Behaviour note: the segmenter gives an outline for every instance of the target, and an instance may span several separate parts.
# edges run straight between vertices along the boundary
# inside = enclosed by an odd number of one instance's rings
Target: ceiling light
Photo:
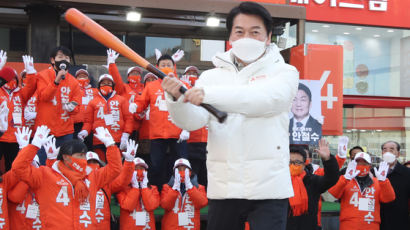
[[[323,28],[329,28],[331,26],[329,25],[322,25]]]
[[[366,132],[366,130],[362,129],[361,128],[360,132]]]
[[[394,32],[394,30],[390,29],[388,30],[387,31],[387,32],[392,33]]]
[[[319,32],[319,31],[315,29],[311,31],[314,32],[316,32],[314,33]]]
[[[375,130],[378,132],[382,132],[382,130],[378,129],[379,130]]]
[[[349,32],[344,32],[343,34],[347,35],[351,34]]]
[[[136,22],[141,20],[141,13],[135,11],[131,11],[127,13],[126,16],[126,20],[129,21]]]
[[[354,29],[358,30],[362,30],[362,28],[361,27],[357,27]]]
[[[373,36],[376,38],[380,37],[380,35],[376,34]]]
[[[215,27],[219,26],[220,22],[220,19],[214,16],[209,16],[211,17],[208,17],[206,21],[206,25],[210,27]]]

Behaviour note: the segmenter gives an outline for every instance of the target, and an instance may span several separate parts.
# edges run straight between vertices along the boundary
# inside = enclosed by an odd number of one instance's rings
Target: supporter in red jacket
[[[134,158],[135,170],[128,186],[122,191],[117,194],[117,198],[121,208],[120,221],[120,229],[124,230],[128,229],[133,230],[139,230],[148,229],[155,230],[155,221],[154,210],[159,206],[160,200],[160,196],[156,186],[148,184],[148,178],[147,174],[148,166],[142,158]]]
[[[192,172],[190,164],[188,160],[181,158],[176,161],[174,165],[175,174],[171,178],[167,184],[163,185],[163,188],[161,192],[161,206],[165,211],[161,225],[163,230],[180,230],[187,229],[200,230],[200,209],[206,206],[208,202],[204,186],[198,184],[196,176]]]
[[[28,184],[31,190],[33,191],[39,206],[40,216],[43,229],[96,229],[92,222],[92,217],[95,211],[95,205],[89,198],[89,194],[93,194],[101,188],[105,186],[115,179],[120,174],[121,164],[120,154],[112,137],[107,129],[100,127],[96,129],[96,136],[107,148],[107,155],[108,163],[105,167],[90,174],[87,174],[86,147],[80,140],[70,140],[66,142],[61,146],[57,160],[51,167],[41,166],[37,168],[30,166],[31,161],[40,147],[52,138],[48,136],[50,130],[45,126],[38,127],[31,144],[21,150],[14,163],[12,169],[16,174],[18,178]]]
[[[137,101],[137,109],[134,116],[138,116],[149,107],[149,139],[151,140],[150,151],[151,168],[150,175],[150,182],[158,187],[165,183],[172,174],[171,167],[166,166],[171,165],[174,160],[181,157],[187,158],[186,142],[189,138],[189,132],[181,129],[172,123],[166,104],[164,91],[161,85],[162,80],[158,79],[147,84],[141,96]],[[158,59],[157,66],[166,74],[173,74],[176,76],[174,67],[175,63],[171,56],[165,54]],[[167,149],[170,149],[170,157],[166,157]]]
[[[35,86],[36,72],[33,66],[33,59],[29,56],[23,56],[23,61],[27,67],[31,62],[31,66],[28,69],[28,84],[23,88],[21,88],[21,79],[15,70],[9,67],[4,67],[3,70],[9,69],[13,74],[14,76],[12,80],[5,84],[0,89],[0,104],[8,108],[7,123],[7,129],[0,138],[0,158],[4,155],[5,163],[5,170],[8,171],[11,167],[11,165],[17,154],[19,149],[14,133],[16,132],[17,128],[25,126],[24,111],[25,105],[35,90]]]
[[[116,143],[120,143],[120,149],[125,149],[127,141],[132,129],[131,115],[128,110],[128,103],[125,98],[117,94],[114,88],[114,82],[112,76],[107,74],[100,75],[98,86],[99,92],[88,105],[85,114],[85,122],[82,131],[79,131],[78,138],[83,139],[98,127],[106,127],[110,132]],[[105,148],[101,141],[94,137],[93,140],[93,150],[98,153],[101,160],[105,161]]]
[[[369,175],[371,164],[371,158],[367,153],[361,152],[356,154],[354,161],[350,162],[348,166],[345,175],[341,176],[337,184],[328,191],[336,198],[341,199],[340,222],[340,230],[357,230],[361,229],[378,230],[380,226],[380,203],[387,203],[393,201],[395,198],[395,194],[390,182],[387,178],[388,165],[385,161],[381,163],[378,170],[375,167],[375,173],[377,178],[373,178]]]
[[[82,129],[84,122],[85,118],[84,117],[88,103],[98,94],[98,90],[96,88],[92,88],[92,86],[90,83],[90,77],[88,71],[84,69],[80,69],[76,71],[75,76],[77,80],[79,83],[81,94],[82,99],[81,100],[81,104],[79,107],[79,112],[73,115],[72,118],[74,122],[74,138],[78,138],[78,134]],[[88,150],[92,148],[92,134],[84,138],[84,142],[87,146]]]

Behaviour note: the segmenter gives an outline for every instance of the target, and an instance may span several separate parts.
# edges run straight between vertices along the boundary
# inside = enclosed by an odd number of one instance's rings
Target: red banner
[[[410,0],[290,0],[290,4],[293,5],[304,6],[306,9],[306,16],[307,20],[313,21],[334,22],[339,23],[356,24],[380,26],[410,28],[410,15],[408,11],[410,8]]]
[[[319,80],[321,88],[321,109],[323,117],[322,132],[323,135],[343,135],[343,50],[342,46],[332,45],[324,45],[306,44],[291,48],[290,64],[296,67],[300,73],[300,79],[311,80]]]

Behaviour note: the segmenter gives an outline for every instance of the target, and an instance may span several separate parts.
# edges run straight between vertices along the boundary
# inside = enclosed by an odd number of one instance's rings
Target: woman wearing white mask
[[[397,158],[400,156],[400,144],[394,141],[388,141],[383,143],[381,147],[383,161],[385,161],[389,164],[389,168],[388,172],[387,177],[390,181],[395,193],[396,198],[393,202],[382,204],[380,209],[381,221],[380,230],[406,229],[410,229],[408,200],[410,199],[410,170],[398,162]]]
[[[266,9],[257,3],[245,2],[232,9],[227,18],[226,23],[229,34],[229,42],[232,46],[231,50],[213,57],[213,63],[216,68],[203,72],[195,85],[182,97],[178,90],[182,84],[166,76],[162,84],[166,92],[167,107],[174,123],[185,130],[196,130],[206,125],[209,129],[207,165],[208,169],[208,192],[209,204],[208,229],[244,229],[244,222],[248,219],[251,229],[286,229],[288,198],[293,196],[289,167],[288,112],[298,87],[298,72],[294,67],[285,63],[276,45],[271,43],[272,27],[272,17]],[[203,108],[195,106],[201,103],[208,103],[229,114],[225,123],[221,124]]]

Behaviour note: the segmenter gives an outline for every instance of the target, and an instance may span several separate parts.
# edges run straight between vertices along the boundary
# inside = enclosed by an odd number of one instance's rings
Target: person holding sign
[[[89,103],[85,113],[84,124],[82,130],[78,133],[78,138],[84,140],[84,138],[88,136],[91,131],[96,129],[96,127],[104,127],[108,129],[112,135],[115,142],[120,144],[120,149],[126,149],[127,142],[129,135],[132,131],[132,117],[128,109],[129,105],[125,98],[117,94],[114,88],[114,82],[112,76],[108,74],[104,74],[99,77],[98,87],[99,93]],[[105,161],[105,148],[102,142],[99,141],[95,136],[93,139],[93,149],[99,156],[102,161]]]
[[[387,176],[389,165],[384,161],[380,163],[379,169],[374,169],[377,178],[373,178],[369,175],[371,164],[371,160],[370,155],[364,152],[356,153],[355,160],[350,162],[344,175],[340,177],[336,185],[329,190],[329,193],[341,200],[340,221],[340,230],[353,230],[357,229],[378,230],[380,226],[380,203],[387,203],[395,200],[395,193],[391,184]]]
[[[197,181],[197,176],[193,174],[191,166],[188,160],[181,158],[175,162],[174,167],[175,173],[171,178],[168,183],[164,185],[161,194],[161,207],[165,209],[165,213],[162,219],[162,230],[181,230],[185,229],[200,230],[200,209],[204,207],[208,204],[205,188],[203,185],[199,185]]]

